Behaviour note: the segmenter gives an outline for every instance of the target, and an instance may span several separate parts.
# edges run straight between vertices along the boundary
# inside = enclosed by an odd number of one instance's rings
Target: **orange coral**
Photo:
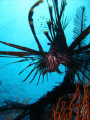
[[[52,108],[53,113],[52,116],[48,116],[51,118],[49,119],[56,120],[72,120],[74,118],[76,120],[90,120],[90,87],[89,82],[88,80],[87,84],[83,84],[83,89],[85,90],[80,90],[80,83],[77,83],[76,86],[76,90],[73,94],[69,94],[65,96],[65,95],[60,98],[59,99],[58,103]]]

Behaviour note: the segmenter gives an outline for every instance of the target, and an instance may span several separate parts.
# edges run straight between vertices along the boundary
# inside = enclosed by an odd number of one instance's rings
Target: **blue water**
[[[19,72],[26,67],[29,63],[30,62],[23,62],[21,63],[17,63],[9,65],[0,70],[0,106],[4,105],[3,101],[8,100],[17,101],[17,97],[18,99],[20,96],[20,101],[21,103],[23,99],[31,98],[30,103],[37,101],[40,97],[47,93],[47,91],[50,91],[54,88],[52,87],[57,85],[59,84],[55,82],[62,82],[64,75],[60,75],[57,73],[56,72],[51,74],[51,77],[49,74],[48,83],[46,77],[45,77],[43,85],[42,83],[42,76],[38,85],[39,86],[36,86],[38,77],[37,79],[37,76],[31,84],[29,84],[29,83],[33,76],[32,74],[25,82],[22,82],[29,73],[31,69],[32,68],[29,68],[26,70],[20,75],[18,75]],[[28,20],[28,14],[31,7],[37,0],[0,0],[0,40],[3,41],[8,42],[19,45],[31,48],[37,50],[38,50],[38,48],[30,28]],[[35,28],[38,39],[39,39],[42,46],[45,51],[48,51],[49,47],[47,44],[48,40],[47,39],[43,33],[43,31],[47,30],[46,21],[49,17],[47,2],[45,1],[37,7],[35,8],[33,16],[34,21],[35,25]],[[72,31],[74,26],[73,21],[77,7],[80,7],[81,5],[86,7],[87,25],[88,27],[90,24],[90,0],[67,0],[67,5],[65,10],[65,14],[70,20],[70,22],[68,26],[65,31],[65,33],[67,40],[68,46],[73,40],[73,33]],[[20,60],[21,59],[13,58],[0,58],[0,67],[1,67],[6,64]],[[0,43],[0,51],[19,51],[16,49],[11,47]],[[90,35],[88,35],[87,40],[87,42],[90,42]],[[64,66],[60,67],[61,71],[64,71]],[[39,24],[42,22],[42,25]],[[43,18],[44,16],[44,20]]]

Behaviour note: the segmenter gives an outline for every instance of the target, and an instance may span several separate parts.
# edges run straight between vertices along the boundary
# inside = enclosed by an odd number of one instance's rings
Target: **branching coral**
[[[54,106],[52,108],[50,112],[52,113],[52,116],[49,116],[51,120],[74,120],[72,119],[79,120],[89,120],[90,118],[90,86],[87,84],[88,85],[84,84],[83,85],[84,91],[80,90],[80,85],[78,82],[76,85],[76,91],[72,94],[70,94],[60,97],[58,103]],[[52,111],[54,112],[51,112]]]

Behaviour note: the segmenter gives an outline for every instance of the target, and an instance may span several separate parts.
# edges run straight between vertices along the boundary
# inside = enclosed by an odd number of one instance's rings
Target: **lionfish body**
[[[36,35],[34,27],[33,20],[32,15],[33,17],[34,8],[44,1],[42,0],[40,0],[37,2],[31,7],[28,18],[29,19],[29,23],[33,34],[39,49],[39,51],[28,48],[21,46],[13,44],[0,41],[2,43],[7,45],[24,51],[25,52],[18,52],[4,51],[0,51],[0,54],[5,55],[16,56],[20,58],[21,57],[25,58],[24,59],[14,62],[14,63],[26,61],[31,60],[32,62],[23,70],[18,74],[20,74],[26,69],[31,66],[34,65],[34,67],[30,72],[27,77],[22,81],[24,81],[30,76],[32,72],[36,70],[35,74],[33,78],[30,82],[31,83],[34,79],[38,72],[39,72],[39,76],[37,84],[38,84],[39,81],[42,74],[44,79],[44,75],[48,73],[48,72],[52,72],[56,71],[60,74],[62,73],[59,69],[59,65],[62,64],[67,68],[67,71],[71,71],[69,72],[75,75],[75,74],[80,78],[77,72],[78,71],[79,71],[87,78],[89,77],[87,77],[82,69],[84,69],[88,71],[90,71],[89,67],[87,66],[90,66],[90,44],[82,46],[82,42],[85,37],[90,33],[90,26],[83,30],[82,27],[83,23],[81,26],[81,31],[69,47],[68,46],[66,42],[66,37],[64,33],[64,29],[65,29],[68,23],[69,22],[67,22],[63,24],[62,23],[61,21],[62,17],[66,4],[67,4],[65,0],[61,0],[61,6],[60,11],[59,13],[58,0],[54,0],[52,1],[54,6],[54,8],[52,8],[53,7],[49,5],[48,0],[47,0],[50,16],[50,21],[47,21],[47,26],[48,24],[49,31],[44,31],[44,33],[48,39],[49,41],[48,45],[50,45],[50,48],[48,52],[44,52],[44,51]],[[84,12],[85,7],[84,6],[81,10],[83,14]],[[55,19],[53,16],[53,9],[54,9]],[[82,19],[81,17],[81,21],[83,21]]]

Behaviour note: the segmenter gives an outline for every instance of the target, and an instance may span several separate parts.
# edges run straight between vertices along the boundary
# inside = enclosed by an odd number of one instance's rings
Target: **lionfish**
[[[52,0],[53,6],[53,7],[49,4],[49,0],[47,0],[48,8],[50,16],[50,20],[48,21],[47,22],[48,27],[48,31],[44,31],[44,33],[47,38],[49,42],[50,43],[46,43],[51,46],[50,47],[49,51],[47,52],[44,51],[36,34],[33,19],[34,8],[39,5],[43,2],[43,0],[39,0],[31,7],[28,18],[30,27],[36,42],[38,46],[38,51],[33,49],[22,46],[17,45],[1,41],[0,42],[6,45],[22,50],[22,52],[4,51],[0,51],[0,54],[4,56],[2,57],[14,56],[18,58],[23,58],[23,59],[12,63],[14,63],[15,63],[27,61],[31,61],[31,63],[24,69],[18,74],[20,74],[25,70],[30,67],[33,66],[32,70],[30,72],[27,77],[23,80],[23,82],[26,81],[29,76],[35,71],[35,73],[30,83],[32,82],[38,73],[39,73],[38,81],[37,83],[38,85],[41,76],[43,76],[43,82],[45,74],[48,75],[48,73],[55,72],[55,71],[60,74],[62,74],[62,73],[59,68],[60,64],[64,65],[66,69],[66,73],[70,73],[70,78],[70,79],[74,81],[74,80],[71,76],[75,76],[76,75],[79,79],[80,81],[80,77],[79,72],[85,76],[88,80],[88,76],[85,74],[85,70],[86,71],[90,72],[90,68],[89,70],[90,64],[90,43],[86,45],[87,44],[82,44],[84,43],[84,39],[90,32],[90,26],[88,26],[85,30],[85,7],[81,7],[78,11],[75,20],[75,25],[74,32],[75,36],[74,37],[74,41],[68,47],[67,43],[65,33],[64,31],[68,24],[67,20],[62,20],[62,17],[64,13],[65,8],[67,4],[65,0],[61,0],[61,4],[59,8],[59,5],[58,0]],[[7,65],[11,64],[11,63],[7,64]]]

